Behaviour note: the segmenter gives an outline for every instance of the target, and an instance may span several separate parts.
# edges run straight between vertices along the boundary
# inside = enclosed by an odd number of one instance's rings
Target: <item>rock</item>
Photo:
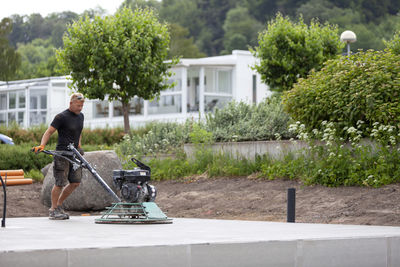
[[[82,211],[101,210],[115,202],[109,194],[99,183],[87,169],[83,169],[81,185],[64,201],[63,206],[66,210]],[[97,172],[113,191],[117,192],[112,180],[112,172],[116,169],[122,169],[121,164],[115,152],[113,151],[96,151],[94,152],[86,152],[84,157]],[[53,163],[52,163],[44,179],[41,194],[41,200],[43,204],[49,207],[51,206],[51,191],[54,185],[53,168]]]
[[[42,174],[45,176],[47,175],[49,168],[53,165],[51,164],[52,163],[48,164],[44,167],[41,169]]]

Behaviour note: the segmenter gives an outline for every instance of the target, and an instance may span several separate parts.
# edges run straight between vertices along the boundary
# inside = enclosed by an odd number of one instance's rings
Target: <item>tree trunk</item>
[[[130,102],[126,103],[122,101],[122,106],[124,121],[124,130],[125,134],[128,134],[130,131],[130,127],[129,116]]]

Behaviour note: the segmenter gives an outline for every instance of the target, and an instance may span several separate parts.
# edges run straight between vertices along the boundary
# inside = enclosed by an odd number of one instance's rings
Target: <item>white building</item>
[[[267,86],[261,82],[260,76],[252,68],[257,61],[250,52],[234,50],[232,55],[220,56],[196,59],[183,59],[171,70],[174,74],[169,82],[174,83],[174,88],[161,92],[160,98],[152,101],[143,100],[136,97],[131,100],[130,115],[131,126],[136,127],[155,120],[172,121],[184,121],[188,118],[198,118],[203,113],[211,111],[216,107],[221,108],[231,100],[242,101],[249,103],[258,103],[271,94]],[[0,82],[0,124],[9,124],[14,121],[24,127],[28,127],[45,123],[49,124],[56,114],[68,107],[69,96],[72,90],[68,86],[72,83],[68,76],[14,81],[8,83]],[[87,100],[84,107],[85,121],[85,127],[93,128],[123,126],[122,106],[119,101],[111,101]]]

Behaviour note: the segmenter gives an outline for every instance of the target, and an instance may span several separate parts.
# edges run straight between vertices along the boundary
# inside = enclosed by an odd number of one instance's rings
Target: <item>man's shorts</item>
[[[53,172],[55,179],[55,185],[61,187],[67,185],[67,181],[70,183],[79,183],[81,182],[82,174],[82,168],[78,168],[77,170],[73,170],[73,164],[71,163],[67,160],[63,158],[55,156],[54,159]]]

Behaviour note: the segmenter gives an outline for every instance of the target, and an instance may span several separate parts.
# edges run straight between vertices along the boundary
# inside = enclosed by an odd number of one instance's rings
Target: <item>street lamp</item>
[[[350,56],[350,43],[352,43],[356,42],[357,38],[356,39],[356,34],[354,32],[350,31],[347,30],[342,33],[340,37],[340,41],[343,42],[347,43],[347,56]]]

